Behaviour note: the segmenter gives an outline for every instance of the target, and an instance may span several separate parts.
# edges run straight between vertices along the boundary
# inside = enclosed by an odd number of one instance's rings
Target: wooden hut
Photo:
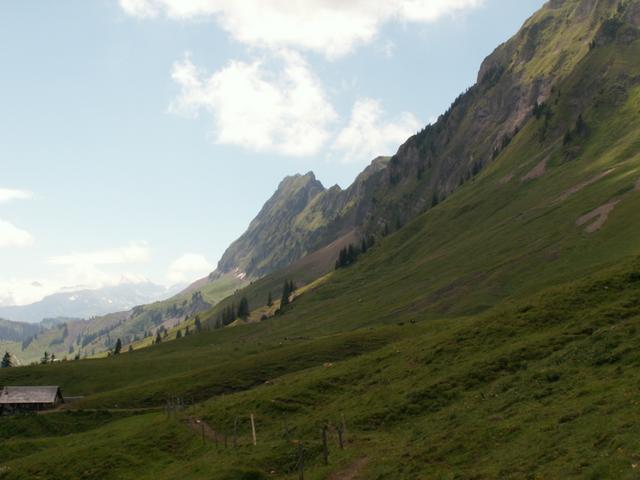
[[[4,386],[0,392],[0,415],[8,415],[33,412],[55,408],[64,401],[60,388],[57,386]]]

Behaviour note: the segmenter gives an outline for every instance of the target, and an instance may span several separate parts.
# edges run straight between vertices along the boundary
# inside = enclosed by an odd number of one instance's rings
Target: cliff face
[[[376,204],[371,206],[364,228],[372,232],[381,232],[386,227],[402,225],[444,198],[492,162],[517,134],[533,113],[535,105],[545,103],[557,84],[569,75],[581,59],[588,54],[591,44],[607,19],[622,16],[629,21],[638,21],[638,2],[630,2],[622,13],[619,0],[555,0],[548,3],[524,24],[521,30],[511,39],[498,47],[481,65],[476,84],[455,100],[450,109],[433,124],[408,140],[391,160],[389,168],[379,173],[371,186],[375,191]]]
[[[236,270],[246,274],[252,278],[256,278],[289,265],[293,261],[313,252],[352,232],[362,224],[365,214],[365,200],[371,189],[367,185],[372,176],[386,168],[388,158],[381,157],[376,159],[363,171],[349,188],[343,191],[338,185],[325,189],[312,173],[287,177],[280,184],[278,188],[249,226],[246,232],[229,247],[218,264],[217,274]]]
[[[615,0],[552,0],[526,22],[515,36],[497,48],[481,65],[476,84],[463,93],[437,121],[406,141],[391,159],[376,159],[345,191],[336,186],[326,191],[312,175],[286,178],[244,235],[228,249],[218,267],[223,273],[237,268],[255,277],[274,271],[354,230],[360,235],[380,235],[398,228],[441,201],[495,160],[535,113],[540,114],[536,107],[547,101],[560,83],[569,76],[579,62],[598,44],[615,38],[630,41],[635,37],[640,19],[640,2]],[[561,141],[562,132],[551,130],[543,132],[549,141]]]
[[[312,172],[305,175],[297,175],[288,177],[283,180],[274,194],[265,204],[259,213],[250,224],[246,232],[229,247],[218,264],[218,270],[223,273],[235,269],[255,275],[261,275],[269,270],[283,266],[300,256],[304,251],[303,240],[295,226],[299,216],[317,196],[325,192],[323,185],[316,178]]]

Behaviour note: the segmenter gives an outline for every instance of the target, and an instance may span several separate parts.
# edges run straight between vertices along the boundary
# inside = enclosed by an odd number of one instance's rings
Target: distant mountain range
[[[61,293],[50,295],[35,303],[22,306],[0,306],[0,317],[20,322],[37,323],[45,319],[50,326],[56,323],[55,318],[61,318],[67,321],[73,318],[89,318],[114,312],[129,310],[137,305],[148,303],[166,298],[177,292],[171,289],[149,282],[136,284],[130,283],[96,289],[86,289]]]

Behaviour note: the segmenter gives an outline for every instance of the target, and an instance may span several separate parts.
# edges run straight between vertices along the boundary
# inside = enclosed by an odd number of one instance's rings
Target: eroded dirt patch
[[[195,433],[200,436],[203,435],[208,440],[217,443],[223,443],[230,440],[223,435],[217,432],[208,424],[203,420],[198,418],[188,417],[185,421],[186,425]]]
[[[361,478],[360,474],[366,466],[368,462],[368,458],[364,457],[355,461],[346,469],[335,473],[330,476],[327,480],[355,480]]]
[[[546,171],[548,159],[546,158],[539,163],[530,171],[524,176],[521,179],[522,182],[533,180],[538,178],[542,176]]]
[[[598,231],[607,221],[608,217],[620,200],[615,198],[606,204],[601,206],[589,213],[579,218],[576,222],[577,226],[582,226],[586,225],[585,230],[586,232],[591,233]]]
[[[609,169],[587,180],[572,187],[561,194],[557,201],[561,202],[566,200],[571,196],[589,186],[604,178],[614,171],[614,169]]]
[[[504,185],[505,184],[509,183],[513,178],[514,176],[514,174],[510,174],[506,175],[499,180],[499,183]]]

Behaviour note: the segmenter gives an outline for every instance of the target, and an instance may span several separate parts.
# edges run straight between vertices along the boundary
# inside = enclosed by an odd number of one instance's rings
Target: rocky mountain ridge
[[[615,0],[552,0],[529,19],[515,36],[500,46],[481,63],[476,84],[460,95],[438,120],[407,140],[393,157],[376,159],[346,190],[336,186],[326,190],[312,173],[286,178],[243,235],[228,248],[218,266],[218,272],[243,271],[253,279],[277,270],[351,232],[366,236],[381,236],[400,227],[440,202],[491,163],[506,148],[529,118],[540,113],[537,108],[545,103],[558,83],[567,76],[584,56],[599,43],[610,41],[614,30],[628,26],[626,36],[633,38],[640,20],[640,8],[637,3]],[[551,132],[547,135],[559,137],[563,132]]]

